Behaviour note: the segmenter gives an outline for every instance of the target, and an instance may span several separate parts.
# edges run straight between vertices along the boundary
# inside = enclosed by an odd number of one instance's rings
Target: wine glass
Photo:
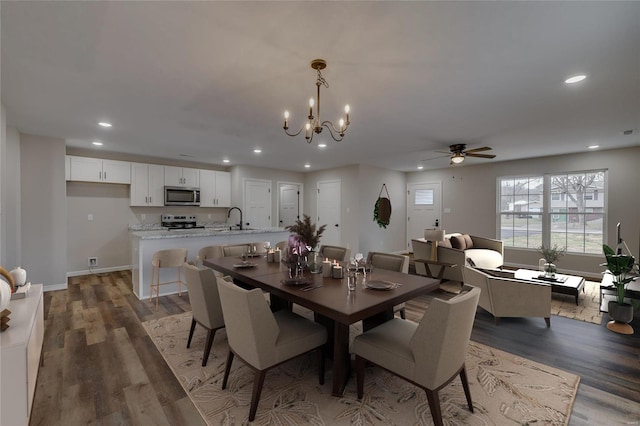
[[[268,253],[270,249],[271,245],[269,241],[265,241],[263,246],[265,251],[266,252]]]
[[[357,263],[359,264],[362,260],[364,258],[363,253],[356,253],[354,257]]]

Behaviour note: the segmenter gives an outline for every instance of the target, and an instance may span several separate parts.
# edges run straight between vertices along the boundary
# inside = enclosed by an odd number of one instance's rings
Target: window
[[[414,205],[427,205],[432,206],[434,203],[434,191],[431,189],[416,189],[414,199]]]
[[[573,172],[543,176],[499,178],[499,207],[500,237],[507,247],[538,248],[543,242],[566,247],[569,252],[600,254],[604,238],[603,227],[605,212],[605,171],[593,171],[589,172]]]

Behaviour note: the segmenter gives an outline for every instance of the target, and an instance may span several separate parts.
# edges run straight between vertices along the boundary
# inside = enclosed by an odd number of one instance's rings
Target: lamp
[[[458,164],[463,162],[464,160],[464,156],[462,153],[458,152],[456,152],[451,158],[451,163],[453,163]]]
[[[340,142],[343,138],[346,131],[350,123],[349,116],[350,109],[349,105],[345,105],[345,109],[346,119],[341,118],[337,129],[331,121],[320,121],[320,86],[330,87],[321,74],[321,70],[325,69],[327,65],[325,60],[321,59],[315,59],[311,61],[311,68],[317,70],[317,79],[316,83],[317,89],[317,95],[315,101],[312,97],[309,101],[309,109],[308,122],[303,125],[297,133],[288,133],[289,125],[288,127],[289,111],[284,111],[284,129],[286,134],[290,136],[296,136],[301,133],[304,128],[305,132],[305,138],[310,145],[314,133],[320,134],[324,127],[328,129],[331,136],[335,141]],[[313,115],[313,107],[316,106],[316,116]]]
[[[445,237],[445,230],[433,229],[424,229],[424,236],[425,240],[431,242],[431,261],[437,261],[437,246],[439,241],[444,241]]]

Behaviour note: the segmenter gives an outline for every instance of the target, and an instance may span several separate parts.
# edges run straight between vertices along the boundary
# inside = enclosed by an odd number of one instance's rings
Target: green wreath
[[[388,192],[384,183],[374,207],[373,220],[378,223],[379,226],[386,229],[390,222],[390,218],[392,210]],[[383,190],[387,192],[387,197],[382,197],[382,192]]]

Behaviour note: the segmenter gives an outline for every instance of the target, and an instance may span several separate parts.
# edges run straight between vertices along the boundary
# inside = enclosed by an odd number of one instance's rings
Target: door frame
[[[298,206],[299,216],[302,216],[304,213],[303,207],[304,191],[304,184],[299,182],[277,181],[276,211],[277,212],[276,217],[276,224],[275,226],[279,227],[280,223],[280,192],[281,186],[286,185],[293,185],[297,186],[299,191]]]

